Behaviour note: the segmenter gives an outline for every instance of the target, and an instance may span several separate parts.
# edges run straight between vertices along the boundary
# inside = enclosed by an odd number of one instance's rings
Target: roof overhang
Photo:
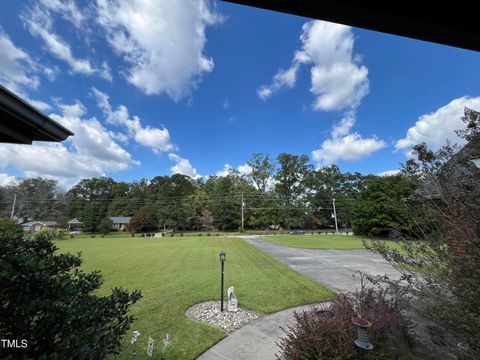
[[[388,2],[360,1],[330,0],[315,1],[309,0],[293,0],[289,1],[275,0],[222,0],[230,2],[262,8],[307,17],[393,34],[477,51],[480,51],[480,28],[478,24],[478,13],[474,9],[473,2],[458,1],[453,4],[449,2],[436,2],[429,6],[423,6],[417,1],[405,1],[396,3]]]
[[[32,144],[33,141],[44,141],[59,142],[64,140],[75,134],[45,115],[1,85],[0,86],[0,143]]]

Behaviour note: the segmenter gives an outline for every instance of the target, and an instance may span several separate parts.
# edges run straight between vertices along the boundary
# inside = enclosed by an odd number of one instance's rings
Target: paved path
[[[278,349],[276,343],[284,334],[280,327],[285,327],[294,321],[293,311],[299,311],[311,309],[311,304],[299,307],[287,309],[273,314],[261,317],[231,334],[201,355],[197,360],[274,360]]]
[[[249,236],[242,236],[242,238],[271,256],[286,264],[296,271],[313,279],[337,292],[343,292],[354,291],[360,287],[359,278],[354,279],[352,275],[357,269],[372,275],[381,274],[387,274],[398,277],[398,272],[385,262],[382,257],[364,250],[328,250],[296,248],[275,244],[257,237]],[[278,349],[276,343],[283,333],[279,326],[285,327],[293,321],[293,312],[311,308],[307,305],[282,311],[262,317],[234,332],[201,355],[197,360],[273,360]]]
[[[353,277],[356,269],[371,275],[376,275],[387,274],[394,278],[398,278],[399,273],[388,264],[380,255],[372,253],[366,250],[329,250],[296,248],[276,244],[260,238],[251,236],[247,237],[242,238],[269,255],[275,258],[289,266],[296,271],[311,278],[337,292],[345,292],[354,291],[360,288],[360,283],[359,276]]]

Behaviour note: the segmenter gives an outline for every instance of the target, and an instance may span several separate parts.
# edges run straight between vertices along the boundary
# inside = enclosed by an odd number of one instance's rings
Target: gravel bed
[[[240,305],[237,312],[231,312],[227,311],[227,304],[224,302],[224,312],[220,312],[220,301],[209,301],[194,305],[187,309],[186,314],[188,317],[196,321],[204,323],[221,328],[227,332],[230,333],[240,328],[263,315],[263,314],[255,311],[243,309]]]

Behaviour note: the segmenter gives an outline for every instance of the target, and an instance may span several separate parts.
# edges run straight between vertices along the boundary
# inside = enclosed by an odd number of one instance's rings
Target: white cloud
[[[258,96],[264,100],[283,87],[292,88],[296,82],[298,70],[301,65],[311,65],[310,71],[311,77],[311,86],[310,91],[317,97],[312,108],[326,111],[356,108],[369,90],[368,69],[359,63],[361,57],[353,54],[354,37],[350,27],[348,26],[315,20],[304,24],[300,38],[302,45],[300,50],[295,53],[291,68],[279,70],[270,85],[263,85],[257,91]]]
[[[251,173],[253,169],[251,166],[246,163],[237,167],[237,171],[238,171],[240,175],[247,175],[251,174]]]
[[[174,164],[170,169],[173,175],[174,174],[181,174],[186,175],[192,178],[196,179],[202,177],[198,173],[196,169],[192,166],[189,160],[181,157],[176,154],[172,153],[169,153],[168,156],[170,161],[175,162],[175,166]]]
[[[14,176],[9,175],[5,173],[0,173],[0,186],[5,186],[14,184],[18,181],[17,180]]]
[[[295,63],[288,69],[280,69],[274,77],[271,85],[264,85],[257,89],[257,95],[263,100],[267,99],[275,92],[279,90],[284,87],[292,88],[295,84],[299,67],[299,63]]]
[[[454,131],[460,129],[465,129],[465,124],[460,120],[464,113],[464,108],[468,107],[478,111],[480,110],[480,97],[469,97],[465,96],[451,101],[451,102],[431,113],[420,116],[417,120],[414,126],[410,127],[407,132],[405,138],[398,140],[395,145],[396,150],[404,150],[409,157],[411,147],[424,141],[432,150],[437,150],[449,140],[460,145],[466,142],[457,136]]]
[[[247,175],[251,173],[252,171],[252,167],[246,163],[239,165],[234,171],[234,169],[229,163],[225,164],[222,170],[216,172],[214,176],[220,176],[218,177],[226,176],[235,171],[240,175]]]
[[[396,170],[388,170],[378,173],[377,176],[394,176],[400,173],[400,170],[398,169],[394,169]]]
[[[108,65],[105,61],[99,69],[88,59],[75,57],[71,47],[66,41],[53,31],[53,16],[50,11],[55,11],[60,12],[75,24],[79,26],[84,19],[74,2],[70,1],[62,1],[46,0],[32,7],[22,15],[22,20],[32,35],[39,37],[43,40],[49,52],[53,54],[56,58],[65,62],[69,65],[72,72],[87,75],[97,75],[111,82],[112,77]]]
[[[62,112],[63,116],[71,118],[71,117],[78,118],[82,117],[86,112],[86,108],[85,107],[81,102],[77,101],[72,104],[65,104],[59,103],[58,106]]]
[[[40,0],[40,3],[47,9],[61,14],[63,18],[69,21],[74,24],[79,29],[86,19],[86,17],[82,11],[76,5],[75,1],[71,0]]]
[[[229,175],[233,170],[233,168],[229,163],[225,164],[223,169],[215,173],[215,176],[217,176],[221,177]]]
[[[78,101],[73,104],[59,104],[62,114],[51,114],[50,117],[74,132],[75,136],[69,137],[64,143],[35,143],[31,145],[5,144],[0,144],[0,167],[13,166],[28,177],[39,176],[56,179],[62,184],[72,184],[84,177],[101,176],[109,172],[125,171],[131,167],[140,163],[132,159],[131,155],[115,141],[108,130],[103,127],[101,123],[94,118],[88,119],[82,118],[86,111],[85,107]]]
[[[340,160],[347,161],[354,161],[368,156],[374,152],[386,146],[385,142],[374,137],[368,138],[364,138],[359,134],[355,132],[350,132],[355,123],[355,112],[349,111],[341,121],[333,126],[331,137],[323,142],[319,149],[312,151],[312,157],[318,166],[329,165],[335,163]]]
[[[105,29],[109,43],[116,53],[122,56],[129,66],[126,75],[127,80],[147,94],[154,94],[165,93],[173,99],[177,100],[188,95],[201,79],[203,74],[212,71],[214,66],[213,59],[206,56],[204,52],[206,41],[206,28],[222,21],[222,17],[210,7],[210,3],[204,0],[157,0],[153,1],[141,0],[97,0],[98,21]]]
[[[8,88],[17,94],[21,92],[21,87],[26,86],[26,87],[35,88],[39,85],[39,81],[38,77],[34,75],[35,65],[29,54],[20,48],[16,47],[8,35],[4,33],[2,28],[0,26],[0,83]]]
[[[28,102],[29,103],[36,108],[41,111],[46,111],[51,109],[52,108],[51,105],[45,102],[40,100],[30,99],[26,99]]]
[[[92,88],[92,93],[96,99],[98,105],[101,109],[108,123],[118,126],[125,126],[130,137],[134,138],[137,143],[151,148],[156,153],[171,151],[176,150],[176,146],[171,143],[170,135],[168,129],[164,127],[160,128],[156,128],[148,126],[144,127],[142,126],[140,118],[137,116],[130,117],[128,110],[124,105],[119,105],[114,111],[110,104],[108,95],[95,88]]]
[[[225,109],[229,108],[230,104],[228,97],[227,99],[226,97],[223,103],[223,108]]]

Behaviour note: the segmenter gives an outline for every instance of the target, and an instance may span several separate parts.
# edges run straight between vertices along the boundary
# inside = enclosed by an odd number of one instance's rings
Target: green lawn
[[[362,239],[366,239],[368,242],[368,238],[360,236],[329,235],[328,235],[278,235],[261,237],[263,239],[282,245],[294,247],[316,249],[347,250],[364,249]],[[387,241],[389,247],[401,249],[399,244],[393,241]]]
[[[193,359],[227,335],[222,330],[192,321],[186,317],[185,312],[188,307],[200,302],[219,298],[220,263],[217,256],[222,248],[227,254],[227,260],[225,264],[225,287],[234,286],[241,306],[268,313],[299,305],[332,299],[334,295],[331,291],[302,276],[239,238],[212,237],[156,238],[107,237],[67,239],[56,242],[61,252],[76,253],[81,250],[84,261],[83,266],[84,271],[101,270],[106,282],[99,293],[107,294],[112,286],[122,286],[132,290],[136,288],[142,291],[143,297],[132,309],[137,319],[124,339],[125,349],[119,359],[131,359],[131,346],[129,342],[133,330],[141,331],[137,359],[146,359],[146,343],[149,336],[155,339],[157,352],[160,348],[165,332],[171,333],[172,343],[168,359]]]

